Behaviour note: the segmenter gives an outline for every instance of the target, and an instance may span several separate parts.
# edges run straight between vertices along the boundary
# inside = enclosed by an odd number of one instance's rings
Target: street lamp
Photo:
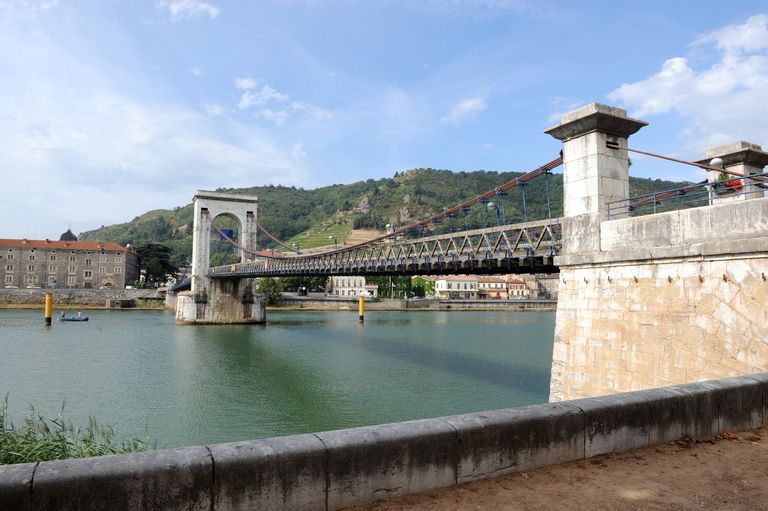
[[[337,239],[335,235],[331,235],[327,238],[329,239],[333,239],[334,243],[334,248],[336,251],[337,247]]]
[[[498,207],[496,203],[492,202],[488,202],[487,204],[487,208],[490,209],[495,209],[497,214],[497,226],[500,226],[501,221],[499,208]]]
[[[720,180],[720,176],[723,171],[717,172],[718,171],[709,170],[708,175],[709,186],[708,187],[709,205],[712,205],[714,202],[715,194],[714,187],[711,183],[715,182]],[[709,167],[719,168],[724,170],[724,161],[720,157],[716,157],[709,161]]]
[[[397,225],[395,224],[389,224],[389,223],[385,226],[388,232],[391,230],[392,232],[393,239],[392,243],[394,244],[396,243],[397,229]]]

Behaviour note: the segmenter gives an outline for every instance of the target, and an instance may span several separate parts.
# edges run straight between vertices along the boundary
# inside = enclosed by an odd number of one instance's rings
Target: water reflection
[[[301,312],[270,313],[267,326],[175,326],[172,314],[134,311],[130,312],[93,311],[88,324],[56,325],[46,332],[39,311],[0,311],[0,392],[9,394],[13,414],[20,419],[30,403],[53,416],[66,398],[68,419],[83,424],[91,414],[113,427],[124,437],[144,434],[146,430],[164,446],[197,444],[321,430],[521,405],[546,401],[549,383],[554,313],[401,312],[370,312],[361,327],[356,312],[319,313]]]

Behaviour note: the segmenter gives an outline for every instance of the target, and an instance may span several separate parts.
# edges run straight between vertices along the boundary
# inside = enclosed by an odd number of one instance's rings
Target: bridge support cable
[[[259,260],[225,267],[210,268],[209,275],[213,277],[315,274],[344,274],[399,271],[416,274],[437,269],[432,264],[441,265],[449,256],[454,264],[464,265],[464,271],[473,268],[473,260],[479,262],[481,248],[485,248],[487,265],[492,263],[488,257],[513,257],[512,252],[530,255],[548,238],[546,245],[550,253],[559,243],[559,229],[555,229],[549,205],[547,223],[528,223],[514,226],[500,225],[492,228],[486,227],[481,230],[468,230],[468,212],[472,205],[488,203],[495,195],[504,196],[508,190],[521,186],[542,174],[547,174],[564,162],[561,156],[502,185],[430,217],[406,226],[400,226],[392,232],[365,242],[318,253],[297,255],[269,254],[257,253],[244,247],[234,240],[209,217],[211,224],[226,241],[246,253],[256,256]],[[429,224],[437,225],[441,220],[456,216],[460,212],[464,213],[465,232],[445,235],[430,234]],[[257,228],[278,244],[292,252],[293,248],[278,239],[257,222]],[[414,234],[422,239],[408,241],[409,234]],[[483,208],[486,216],[488,208]],[[527,205],[525,215],[527,220]]]
[[[694,166],[709,171],[714,171],[748,179],[762,183],[768,183],[768,179],[762,176],[755,176],[723,168],[715,167],[705,164],[681,159],[632,148],[626,147],[620,147],[618,144],[607,141],[606,146],[611,149],[623,149],[632,152],[687,165]]]

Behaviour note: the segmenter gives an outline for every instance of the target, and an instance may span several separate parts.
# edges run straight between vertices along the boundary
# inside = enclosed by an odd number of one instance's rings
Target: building
[[[511,299],[522,299],[530,297],[530,291],[525,282],[521,279],[510,276],[508,276],[507,281],[507,287],[508,297]]]
[[[481,299],[508,299],[507,280],[502,276],[489,276],[485,277],[477,277],[478,287],[478,297]]]
[[[366,284],[364,276],[333,276],[328,279],[328,295],[336,297],[357,297],[362,294],[365,296],[378,297],[378,286]]]
[[[443,299],[477,299],[478,295],[478,278],[475,276],[446,276],[438,278],[435,282],[435,293],[438,298]]]
[[[139,257],[134,249],[109,242],[79,241],[69,229],[57,240],[0,239],[0,275],[2,275],[2,286],[7,288],[20,287],[121,288],[139,279]]]

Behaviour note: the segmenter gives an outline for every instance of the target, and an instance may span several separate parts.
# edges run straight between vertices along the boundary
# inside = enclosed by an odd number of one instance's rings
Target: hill
[[[398,173],[393,178],[371,179],[345,185],[338,184],[309,190],[301,188],[269,185],[237,189],[222,188],[216,191],[257,195],[259,200],[257,221],[278,238],[303,251],[334,244],[334,237],[338,244],[370,237],[370,230],[383,232],[387,223],[403,225],[411,223],[453,206],[518,177],[522,173],[489,171],[461,172],[421,168]],[[153,242],[163,243],[171,248],[176,264],[189,262],[191,255],[193,221],[191,203],[171,210],[151,210],[128,222],[81,233],[78,239],[107,241],[138,246]],[[540,176],[525,187],[525,200],[528,220],[547,218],[547,180]],[[495,211],[476,206],[467,213],[448,220],[434,229],[441,231],[496,224]],[[523,221],[526,213],[523,208],[523,190],[519,186],[497,201],[505,220],[510,223]],[[630,196],[678,187],[683,183],[630,177]],[[548,185],[552,217],[560,216],[562,212],[562,174],[551,174]],[[219,264],[234,261],[234,247],[212,235],[212,263]],[[272,240],[260,234],[258,238],[259,248],[278,248]],[[233,228],[226,220],[216,220],[222,227]]]

